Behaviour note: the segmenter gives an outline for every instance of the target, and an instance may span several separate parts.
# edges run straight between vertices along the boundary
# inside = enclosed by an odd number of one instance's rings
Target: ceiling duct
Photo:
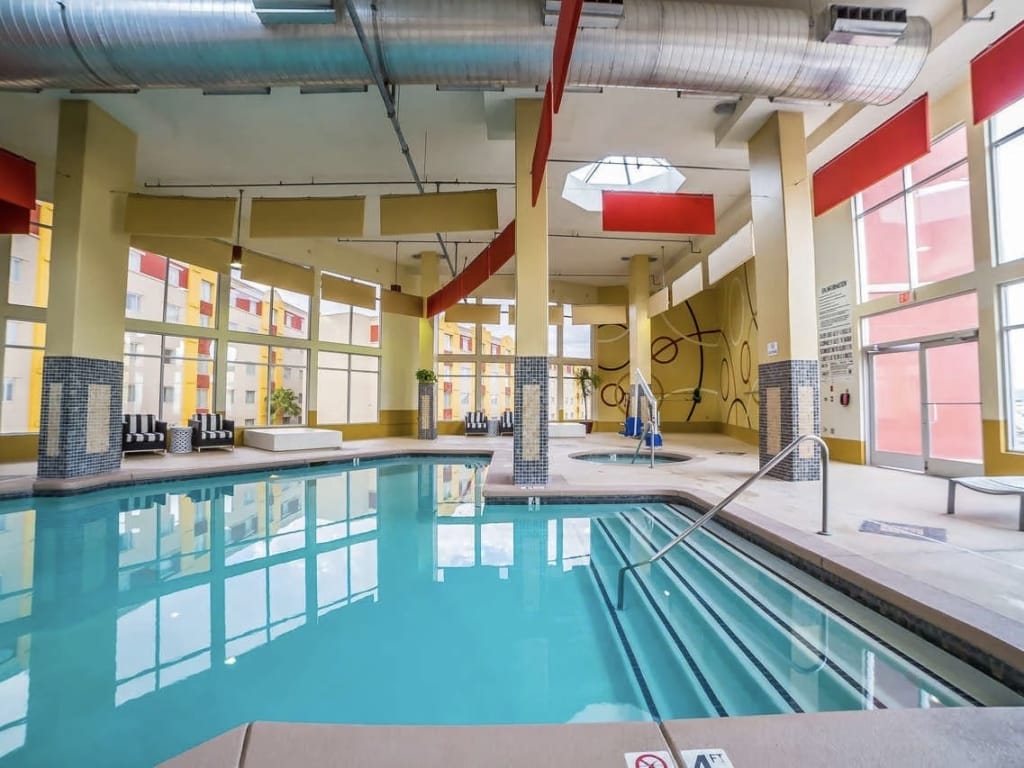
[[[586,0],[582,5],[579,28],[618,28],[624,14],[624,5],[623,0]],[[556,26],[562,5],[561,0],[544,0],[544,25],[549,26]]]
[[[350,18],[340,14],[335,24],[264,24],[251,0],[148,0],[144,2],[4,0],[0,4],[0,89],[138,87],[221,89],[244,86],[350,86],[374,82]],[[579,30],[568,81],[573,86],[625,86],[879,104],[892,102],[908,88],[922,68],[930,47],[931,29],[926,19],[911,16],[901,37],[890,46],[843,45],[817,40],[806,11],[665,0],[629,0],[618,28]],[[543,25],[544,7],[542,0],[378,0],[372,10],[369,0],[357,0],[357,13],[372,35],[391,84],[480,85],[531,88],[548,80],[555,29]]]
[[[880,8],[844,5],[830,5],[819,17],[819,39],[826,42],[849,45],[864,45],[885,46],[895,44],[905,32],[908,21],[907,10],[898,8]]]
[[[286,24],[332,24],[336,22],[336,14],[332,0],[251,0],[259,20],[265,25]]]

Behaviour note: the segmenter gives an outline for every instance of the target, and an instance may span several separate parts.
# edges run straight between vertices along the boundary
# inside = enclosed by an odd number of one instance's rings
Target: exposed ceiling
[[[195,90],[146,90],[134,95],[70,96],[91,99],[138,134],[137,187],[163,186],[166,193],[197,195],[236,195],[243,185],[247,196],[368,195],[366,240],[376,239],[377,194],[415,191],[378,94],[371,88],[367,93],[301,95],[297,88],[274,88],[270,95],[206,96]],[[716,148],[715,129],[724,118],[714,111],[715,104],[731,97],[677,96],[674,91],[608,88],[602,93],[568,93],[557,119],[549,167],[551,272],[580,283],[621,284],[628,268],[621,258],[642,252],[660,257],[663,248],[669,265],[692,250],[687,238],[646,235],[634,237],[601,232],[600,213],[589,213],[560,198],[566,174],[584,164],[612,154],[665,157],[688,177],[681,191],[713,194],[719,214],[749,194],[746,151],[741,144]],[[398,90],[399,116],[420,173],[434,190],[469,189],[444,182],[469,182],[498,187],[500,225],[514,218],[514,144],[509,138],[509,105],[516,97],[540,97],[532,91],[493,93],[436,91],[432,86],[404,86]],[[997,22],[956,25],[952,35],[942,27],[960,16],[960,0],[914,0],[904,3],[875,0],[874,5],[901,6],[932,21],[943,55],[939,61],[934,52],[907,97],[890,107],[865,107],[812,153],[812,163],[820,164],[897,109],[902,102],[928,89],[936,96],[964,77],[965,61],[1024,15],[1021,0],[996,0]],[[68,92],[48,91],[38,94],[0,93],[0,145],[38,162],[40,197],[51,196],[59,101]],[[393,264],[395,237],[381,242],[346,243],[346,258],[372,258]],[[454,233],[460,264],[476,255],[494,232]],[[809,134],[838,109],[840,104],[792,107],[805,112]],[[400,260],[410,262],[414,253],[431,249],[432,233],[402,239]],[[723,0],[730,4],[808,8],[808,0]]]

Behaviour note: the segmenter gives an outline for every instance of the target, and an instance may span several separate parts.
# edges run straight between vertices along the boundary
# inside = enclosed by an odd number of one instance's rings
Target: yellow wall
[[[750,260],[717,283],[713,288],[721,331],[716,340],[719,345],[715,351],[720,373],[719,420],[722,424],[742,430],[751,430],[756,434],[758,427],[758,327],[755,260]]]

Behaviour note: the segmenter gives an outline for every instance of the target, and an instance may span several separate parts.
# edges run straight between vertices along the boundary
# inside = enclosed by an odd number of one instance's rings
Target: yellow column
[[[630,259],[628,321],[629,325],[630,381],[635,384],[637,368],[647,381],[651,382],[651,324],[649,310],[650,263],[648,255],[635,255]]]
[[[419,321],[419,368],[434,369],[436,362],[436,342],[435,344],[437,318],[424,318]],[[425,252],[420,254],[420,293],[425,297],[429,296],[440,288],[439,265],[439,254],[434,252]]]
[[[47,353],[51,355],[70,355],[122,362],[129,238],[119,227],[125,192],[134,188],[136,135],[89,101],[61,101],[56,166],[52,256],[48,314]]]
[[[811,180],[807,165],[804,119],[802,113],[778,112],[754,135],[749,144],[752,219],[756,248],[756,282],[759,329],[759,374],[760,406],[766,418],[760,436],[760,453],[762,465],[800,434],[820,431],[818,411],[819,384]],[[788,480],[817,480],[816,447],[807,442],[797,453],[771,473]]]
[[[516,350],[516,356],[547,356],[548,296],[548,197],[546,172],[536,206],[532,205],[532,161],[542,110],[542,100],[516,100],[515,149],[516,171],[516,254],[515,258]]]
[[[54,193],[54,213],[46,354],[44,361],[38,460],[40,478],[68,478],[114,471],[120,466],[124,322],[129,239],[120,226],[125,193],[134,187],[136,142],[134,133],[88,101],[62,101],[60,105]]]
[[[544,486],[549,480],[548,432],[548,406],[549,392],[548,369],[548,198],[546,173],[541,182],[537,204],[533,206],[531,165],[543,108],[541,100],[516,100],[515,105],[516,226],[515,289],[516,311],[516,356],[514,398],[513,481],[518,486]]]

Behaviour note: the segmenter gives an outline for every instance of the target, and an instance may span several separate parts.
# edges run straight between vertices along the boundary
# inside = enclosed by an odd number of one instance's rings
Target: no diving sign
[[[626,768],[676,768],[669,751],[649,751],[647,752],[640,752],[624,753]]]
[[[719,748],[701,748],[703,749],[685,750],[680,751],[680,757],[685,768],[735,768],[729,759],[725,751]]]

